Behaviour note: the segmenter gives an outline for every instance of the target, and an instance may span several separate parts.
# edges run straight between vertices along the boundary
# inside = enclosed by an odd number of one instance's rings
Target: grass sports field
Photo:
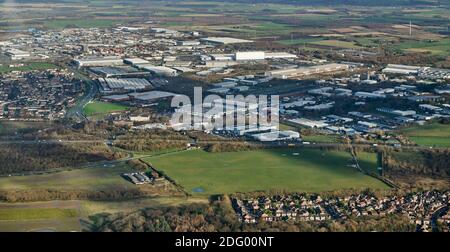
[[[112,112],[123,111],[129,108],[127,107],[122,105],[104,102],[94,101],[96,102],[89,103],[84,107],[84,111],[83,111],[86,116],[101,115],[105,115]]]
[[[188,191],[194,194],[212,194],[268,190],[308,191],[315,192],[354,188],[365,188],[384,189],[388,188],[385,184],[371,177],[359,173],[356,169],[348,166],[352,164],[349,153],[343,152],[323,152],[319,150],[305,149],[278,149],[276,150],[263,150],[240,152],[210,153],[200,150],[169,154],[164,156],[147,158],[150,163],[173,179]],[[371,161],[366,160],[364,164],[376,165],[376,158]]]
[[[443,147],[450,148],[450,124],[430,123],[432,124],[428,124],[421,126],[416,126],[403,129],[400,131],[404,134],[411,140],[418,144],[418,145],[427,146]]]
[[[17,67],[1,66],[0,67],[0,74],[3,73],[7,73],[13,71],[25,71],[40,70],[55,69],[59,67],[55,65],[50,63],[40,62],[35,62],[33,63],[28,63],[24,64],[24,66]]]

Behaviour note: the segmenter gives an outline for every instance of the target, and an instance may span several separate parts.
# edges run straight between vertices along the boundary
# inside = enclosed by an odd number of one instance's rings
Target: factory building
[[[121,79],[113,78],[101,78],[100,80],[99,78],[100,87],[100,91],[103,93],[115,93],[135,91],[139,91],[151,89],[153,87],[146,79],[132,78]]]
[[[356,97],[363,98],[371,98],[375,99],[380,98],[384,98],[387,96],[384,94],[374,93],[368,92],[364,92],[360,91],[362,92],[357,92],[354,94]]]
[[[234,57],[236,61],[251,60],[264,60],[265,58],[265,52],[261,51],[252,51],[250,52],[236,52]]]
[[[212,54],[211,56],[210,54],[212,60],[219,61],[230,61],[234,60],[234,57],[236,57],[232,54]]]
[[[301,135],[297,132],[293,131],[272,131],[268,132],[255,134],[252,135],[253,138],[259,141],[265,142],[274,141],[290,140],[299,139]]]
[[[420,103],[419,108],[426,110],[435,111],[435,112],[440,111],[444,110],[443,109],[439,107],[428,104],[421,104]]]
[[[177,45],[180,46],[196,46],[200,45],[200,41],[194,40],[191,40],[187,41],[177,41]]]
[[[108,56],[106,57],[92,57],[80,59],[74,59],[73,61],[78,68],[84,67],[97,66],[108,66],[123,65],[123,60],[118,57],[112,56]]]
[[[121,78],[128,77],[139,77],[146,76],[150,75],[150,73],[136,70],[137,69],[127,66],[120,66],[116,67],[91,67],[89,68],[90,72],[105,78],[116,78],[123,77]]]
[[[175,69],[163,66],[144,65],[140,67],[142,68],[142,69],[150,72],[155,75],[162,76],[170,77],[174,77],[178,75],[178,73]]]
[[[221,45],[234,44],[247,43],[251,43],[254,41],[241,39],[226,37],[208,37],[206,38],[201,38],[200,41],[205,43],[212,44]]]
[[[5,55],[11,59],[9,60],[18,60],[28,58],[31,56],[29,52],[24,51],[16,49],[8,49],[10,50],[6,50]]]
[[[388,64],[387,67],[382,70],[383,73],[399,74],[403,74],[407,75],[412,74],[417,74],[419,70],[422,67],[414,66],[403,65],[393,64]]]
[[[299,119],[295,119],[289,120],[289,122],[302,126],[308,127],[311,128],[323,128],[329,126],[328,124],[323,121],[319,121],[311,120],[304,118],[297,118]]]
[[[296,55],[284,52],[266,52],[265,55],[265,59],[294,59],[298,57]]]
[[[148,91],[150,92],[136,93],[132,93],[128,95],[131,99],[139,103],[150,103],[154,102],[158,100],[170,98],[171,98],[178,95],[177,94],[169,92],[161,91]]]
[[[139,58],[127,58],[123,60],[124,63],[129,65],[136,66],[147,64],[151,63],[150,62],[146,60]]]
[[[334,63],[330,64],[320,65],[317,66],[303,67],[296,68],[282,69],[270,71],[265,73],[266,76],[269,76],[277,78],[286,79],[290,78],[301,77],[316,74],[320,74],[329,73],[347,70],[349,69],[349,66],[345,64],[341,64]]]

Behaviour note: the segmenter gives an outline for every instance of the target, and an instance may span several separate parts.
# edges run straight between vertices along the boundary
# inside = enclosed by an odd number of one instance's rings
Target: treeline
[[[117,200],[132,199],[147,196],[147,192],[135,188],[135,189],[112,190],[100,191],[79,191],[71,190],[67,191],[44,189],[31,190],[9,191],[0,191],[0,201],[11,203],[20,202],[34,202],[39,201],[62,200]]]
[[[408,151],[388,152],[383,154],[383,175],[402,187],[409,188],[450,188],[450,149],[435,149],[433,150],[424,150],[413,152]]]
[[[114,143],[117,147],[128,150],[135,151],[160,151],[170,149],[185,148],[188,143],[196,143],[201,147],[205,147],[209,145],[208,142],[213,142],[217,141],[224,142],[228,142],[233,143],[225,146],[229,146],[235,143],[240,143],[239,141],[231,139],[204,133],[205,132],[196,131],[180,132],[169,130],[161,130],[153,130],[130,132],[118,137]]]
[[[151,130],[149,131],[142,131],[130,132],[117,138],[114,144],[119,147],[127,150],[138,151],[159,151],[167,149],[178,148],[184,148],[191,139],[186,135],[181,134],[178,132],[166,130]]]
[[[144,209],[132,213],[100,214],[92,218],[93,222],[89,231],[104,232],[110,231],[115,232],[260,232],[333,232],[358,232],[379,231],[398,232],[396,231],[409,232],[414,232],[415,226],[411,224],[406,216],[400,215],[390,215],[383,217],[374,218],[370,217],[356,218],[340,221],[333,220],[320,222],[290,222],[286,221],[268,222],[262,222],[255,224],[244,224],[239,221],[228,203],[228,198],[224,201],[218,202],[214,202],[210,204],[194,204],[177,207],[170,207],[154,209]]]
[[[212,153],[217,152],[230,152],[245,151],[257,149],[259,148],[259,145],[247,143],[248,142],[239,142],[237,141],[235,142],[216,143],[208,144],[205,149],[205,150]]]
[[[450,149],[435,149],[431,150],[423,150],[415,152],[403,152],[399,151],[385,152],[383,161],[387,172],[398,174],[417,174],[450,178]]]
[[[20,145],[10,144],[0,145],[0,175],[14,174],[18,173],[38,171],[45,171],[50,169],[73,166],[75,167],[85,163],[106,160],[111,160],[125,157],[125,153],[114,151],[109,148],[103,143],[72,143],[68,144],[58,143],[39,143],[35,144],[18,144]]]
[[[129,166],[138,171],[142,171],[142,172],[147,170],[148,169],[148,165],[140,160],[138,159],[131,159],[126,162]]]

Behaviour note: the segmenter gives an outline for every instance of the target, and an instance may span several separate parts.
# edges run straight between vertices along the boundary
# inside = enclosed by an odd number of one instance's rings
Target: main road
[[[87,120],[86,116],[84,114],[83,110],[86,105],[87,104],[93,100],[98,92],[98,87],[95,81],[92,80],[83,73],[81,72],[77,69],[71,68],[76,77],[86,83],[86,91],[84,95],[76,102],[76,104],[67,111],[66,116],[67,119],[73,119],[76,121],[82,121]]]

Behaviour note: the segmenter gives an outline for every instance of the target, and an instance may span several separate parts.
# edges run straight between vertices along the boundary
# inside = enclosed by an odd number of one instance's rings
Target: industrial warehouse
[[[101,78],[99,80],[101,91],[101,92],[105,94],[118,93],[122,93],[134,91],[134,92],[138,91],[142,91],[151,89],[153,87],[146,79],[132,78],[124,78],[120,79],[116,78]]]

